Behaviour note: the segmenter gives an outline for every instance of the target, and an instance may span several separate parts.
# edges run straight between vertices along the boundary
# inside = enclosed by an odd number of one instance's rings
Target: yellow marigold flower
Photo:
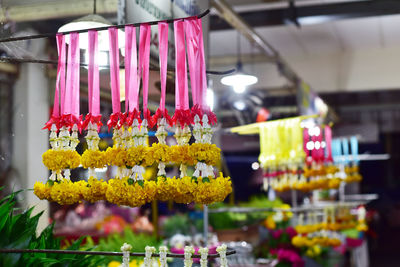
[[[176,186],[176,194],[174,200],[177,203],[181,203],[185,204],[190,203],[194,201],[194,194],[197,189],[197,184],[193,178],[186,176],[180,179],[177,179]]]
[[[83,199],[89,202],[95,203],[96,201],[105,200],[106,197],[105,197],[107,189],[107,183],[102,180],[98,180],[93,177],[90,177],[87,184],[82,190]]]
[[[294,236],[291,241],[292,245],[296,247],[302,247],[306,246],[306,238],[302,236],[298,235],[296,236]]]
[[[211,144],[193,143],[190,147],[189,152],[189,156],[194,159],[195,163],[197,163],[197,161],[204,162],[208,165],[215,165],[220,161],[221,151],[215,144]]]
[[[141,165],[146,157],[147,151],[147,147],[142,146],[138,146],[136,147],[132,147],[127,150],[127,152],[126,165],[132,167],[136,165]]]
[[[165,162],[167,163],[171,161],[171,153],[170,148],[168,145],[157,143],[153,143],[149,150],[148,157],[151,157],[154,162]]]
[[[189,145],[185,145],[181,146],[179,145],[175,145],[170,147],[170,161],[176,164],[195,165],[195,159],[190,156],[189,153],[190,146]]]
[[[76,203],[81,201],[83,188],[83,187],[87,186],[85,181],[81,181],[74,183],[69,180],[65,179],[58,183],[54,183],[52,187],[51,188],[51,199],[61,205],[68,205]]]
[[[50,194],[51,192],[51,186],[47,185],[49,184],[44,184],[40,182],[35,182],[33,189],[34,189],[34,193],[39,199],[44,200],[42,199],[51,200]]]
[[[119,205],[125,205],[133,207],[141,206],[148,202],[154,200],[156,193],[156,183],[153,181],[142,181],[134,182],[131,178],[125,177],[119,180],[118,178],[109,180],[106,195],[106,199],[111,203]]]
[[[266,220],[265,221],[265,227],[269,229],[274,229],[276,228],[276,224],[275,221],[274,221],[272,216],[268,216]]]
[[[157,191],[156,196],[157,200],[164,201],[173,200],[176,194],[176,179],[175,177],[171,178],[163,177],[158,177],[157,180]]]
[[[125,167],[126,165],[127,154],[126,150],[113,146],[115,147],[111,147],[107,148],[106,153],[105,151],[106,161],[108,165],[112,165],[120,167]]]
[[[121,262],[115,261],[111,261],[110,263],[109,261],[108,267],[120,267],[121,266]]]
[[[50,170],[72,169],[77,168],[80,164],[80,156],[76,151],[68,150],[54,150],[50,149],[45,152],[44,152],[42,156],[42,160],[45,166]]]
[[[84,168],[103,168],[107,163],[107,159],[105,153],[105,152],[97,150],[91,150],[87,149],[82,155],[81,159],[81,163]]]

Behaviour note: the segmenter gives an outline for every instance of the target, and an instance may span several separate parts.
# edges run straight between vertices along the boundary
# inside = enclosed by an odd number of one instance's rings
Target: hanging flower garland
[[[160,257],[159,258],[161,267],[167,267],[167,258],[168,248],[165,246],[160,246],[159,249],[159,253]]]
[[[226,256],[227,248],[226,244],[221,244],[223,245],[218,246],[216,250],[219,254],[220,258],[220,266],[223,267],[228,267],[227,257]]]
[[[193,264],[192,256],[195,251],[193,247],[194,246],[185,246],[184,251],[184,267],[191,267]]]
[[[220,161],[220,149],[212,143],[212,125],[216,123],[216,117],[205,102],[207,86],[201,20],[193,18],[188,20],[178,20],[174,22],[176,58],[176,109],[173,118],[169,116],[165,106],[168,42],[168,23],[159,22],[161,95],[159,108],[152,117],[147,106],[148,95],[150,40],[150,25],[144,24],[140,25],[139,60],[137,60],[136,29],[132,26],[125,26],[125,113],[121,113],[120,100],[118,30],[114,27],[109,28],[110,54],[110,72],[112,103],[112,113],[107,123],[109,130],[113,129],[113,145],[104,152],[99,150],[99,139],[98,131],[101,126],[99,87],[98,52],[98,35],[96,31],[89,31],[88,51],[89,55],[88,84],[89,112],[81,126],[79,112],[79,48],[78,44],[79,34],[71,33],[71,42],[68,52],[67,76],[65,85],[65,43],[63,34],[57,36],[59,58],[53,115],[44,128],[51,129],[50,138],[51,149],[43,154],[43,162],[52,173],[47,184],[36,183],[34,187],[35,194],[41,199],[45,199],[63,204],[72,204],[84,200],[92,202],[106,200],[117,205],[140,206],[157,199],[162,201],[173,200],[179,203],[195,202],[205,204],[221,201],[232,191],[230,177],[215,176],[213,167]],[[79,181],[74,183],[70,181],[70,169],[77,168],[80,164],[89,171],[88,181]],[[107,166],[117,166],[116,176],[106,182],[97,178],[95,169]],[[79,142],[78,131],[82,129],[87,130],[86,139],[89,148],[80,156],[75,149]],[[187,42],[193,104],[192,110],[189,108],[186,60],[185,33]],[[144,180],[145,167],[158,164],[157,181]],[[175,125],[175,137],[178,144],[173,147],[166,144],[167,127]],[[166,164],[175,164],[180,166],[180,177],[167,177],[165,170]],[[148,128],[157,125],[156,135],[158,142],[148,146]],[[143,111],[139,111],[139,84],[141,80],[143,91]],[[195,166],[195,171],[193,177],[187,175],[187,166]],[[195,143],[189,144],[192,135],[190,127],[192,124]],[[58,109],[58,98],[61,99],[61,117]]]
[[[44,164],[52,173],[46,184],[36,182],[34,186],[34,193],[41,199],[46,199],[50,201],[54,201],[60,204],[72,204],[81,200],[82,196],[82,189],[85,185],[84,182],[78,183],[72,183],[70,180],[70,169],[77,168],[80,164],[80,156],[75,149],[79,142],[78,137],[78,132],[81,128],[81,124],[82,116],[79,115],[79,66],[80,62],[79,57],[79,34],[75,33],[70,33],[71,42],[68,51],[68,58],[67,79],[65,84],[65,36],[60,34],[56,35],[59,58],[58,62],[57,75],[53,113],[51,118],[46,124],[44,128],[50,129],[50,144],[51,148],[42,155],[42,159]],[[60,131],[57,137],[57,130]]]

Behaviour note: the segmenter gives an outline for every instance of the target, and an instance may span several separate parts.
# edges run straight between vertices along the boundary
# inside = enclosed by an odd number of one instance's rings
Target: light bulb
[[[233,104],[235,108],[241,111],[245,109],[246,106],[244,102],[240,100],[240,101],[233,102],[235,103]]]
[[[240,94],[244,93],[246,89],[245,85],[239,84],[235,85],[233,87],[234,92]]]

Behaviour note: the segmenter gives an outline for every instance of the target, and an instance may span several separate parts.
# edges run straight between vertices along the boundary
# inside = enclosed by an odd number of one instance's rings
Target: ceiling
[[[297,73],[317,91],[344,91],[387,89],[394,89],[399,87],[400,82],[397,71],[400,67],[400,63],[393,62],[394,57],[397,61],[400,48],[400,1],[389,1],[383,0],[377,1],[325,0],[301,0],[295,1],[295,5],[298,10],[297,17],[300,27],[296,26],[293,21],[287,21],[281,18],[289,16],[287,1],[249,1],[229,0],[232,6],[256,31],[262,38],[272,45]],[[258,74],[260,82],[253,88],[262,89],[281,87],[287,84],[279,75],[274,67],[264,59],[264,63],[259,63],[260,52],[245,39],[241,37],[241,51],[247,64],[246,70]],[[219,19],[213,15],[211,22],[210,47],[210,55],[215,58],[226,59],[230,58],[230,62],[225,66],[218,64],[217,68],[233,66],[232,59],[237,53],[237,31],[232,29],[224,22],[219,25]],[[214,85],[217,91],[224,91],[228,88],[220,84],[218,79],[214,79]],[[364,77],[368,77],[368,85],[363,82]],[[255,62],[253,71],[250,66],[250,62]],[[366,70],[366,66],[371,66],[372,70]],[[269,26],[258,26],[264,23]],[[231,40],[228,46],[226,40]],[[248,55],[254,54],[253,59]],[[340,69],[347,69],[345,73]],[[379,67],[373,68],[374,64]]]

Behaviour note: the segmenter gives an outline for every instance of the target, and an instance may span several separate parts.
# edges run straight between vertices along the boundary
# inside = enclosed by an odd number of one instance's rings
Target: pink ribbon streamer
[[[88,48],[89,58],[88,79],[89,101],[89,112],[94,116],[100,115],[100,111],[99,78],[98,55],[98,32],[93,30],[88,32],[89,38],[89,44]]]
[[[56,115],[53,108],[53,115],[58,116],[63,113],[64,109],[65,87],[66,86],[65,73],[66,48],[65,41],[65,36],[62,34],[57,34],[56,38],[57,42],[57,48],[59,57],[58,60],[57,76],[56,87],[55,97],[54,101],[54,105],[56,111]],[[61,98],[60,103],[58,98],[59,96],[59,89],[60,91],[60,96]],[[58,108],[59,104],[60,106],[60,111]]]
[[[189,110],[188,91],[187,77],[186,56],[185,46],[184,31],[184,20],[174,20],[175,38],[175,63],[176,61],[175,72],[176,77],[175,84],[175,105],[177,110]]]
[[[188,57],[189,68],[193,102],[192,113],[193,116],[197,115],[201,118],[205,112],[206,113],[211,124],[214,124],[218,121],[214,113],[212,113],[207,103],[207,83],[206,70],[203,39],[202,24],[201,19],[194,18],[185,21],[186,38],[187,43]]]
[[[79,33],[70,33],[70,43],[68,51],[68,56],[67,75],[65,95],[64,101],[63,120],[63,125],[70,124],[67,126],[72,126],[72,124],[77,124],[80,128],[79,121],[80,118],[79,113],[79,96],[80,74],[80,61],[79,38]]]
[[[329,162],[333,162],[332,153],[332,131],[330,126],[328,125],[326,125],[324,130],[325,136],[325,141],[326,145],[325,150],[326,148],[326,160]]]
[[[50,119],[45,125],[43,129],[49,129],[50,131],[52,124],[56,124],[57,128],[60,128],[59,122],[61,113],[62,115],[64,111],[65,84],[65,59],[66,55],[65,36],[62,34],[57,34],[56,39],[58,55],[58,63],[57,70],[56,83],[54,97],[54,101],[52,114]],[[61,100],[59,99],[61,94]]]
[[[148,97],[149,75],[149,68],[150,50],[151,28],[150,24],[141,24],[140,27],[140,31],[139,54],[139,66],[140,76],[142,77],[143,99],[143,118],[148,119],[150,115],[148,108]]]
[[[125,99],[125,111],[133,112],[134,109],[139,109],[139,105],[138,101],[139,95],[139,84],[137,68],[138,68],[137,58],[136,35],[136,28],[132,26],[126,26],[125,29]]]
[[[120,102],[120,92],[119,69],[119,58],[118,35],[118,29],[114,27],[108,29],[109,36],[110,52],[110,77],[111,83],[112,103],[112,107],[113,113],[121,113]]]
[[[88,93],[89,113],[86,115],[85,120],[82,125],[82,128],[86,129],[91,121],[92,125],[97,125],[99,131],[102,124],[101,122],[100,105],[100,96],[99,92],[100,88],[99,83],[99,78],[98,55],[98,32],[91,29],[88,33],[88,53],[89,57],[88,78]]]
[[[159,55],[160,73],[161,90],[160,105],[160,109],[163,113],[165,110],[165,106],[166,86],[167,74],[168,52],[168,24],[165,22],[158,23],[159,46],[159,51],[160,57]]]
[[[198,81],[199,77],[199,71],[198,67],[199,63],[199,57],[198,41],[194,32],[196,30],[194,26],[193,20],[184,20],[185,27],[186,39],[187,44],[188,64],[189,66],[190,80],[192,95],[193,106],[199,105],[198,104],[199,85]]]

